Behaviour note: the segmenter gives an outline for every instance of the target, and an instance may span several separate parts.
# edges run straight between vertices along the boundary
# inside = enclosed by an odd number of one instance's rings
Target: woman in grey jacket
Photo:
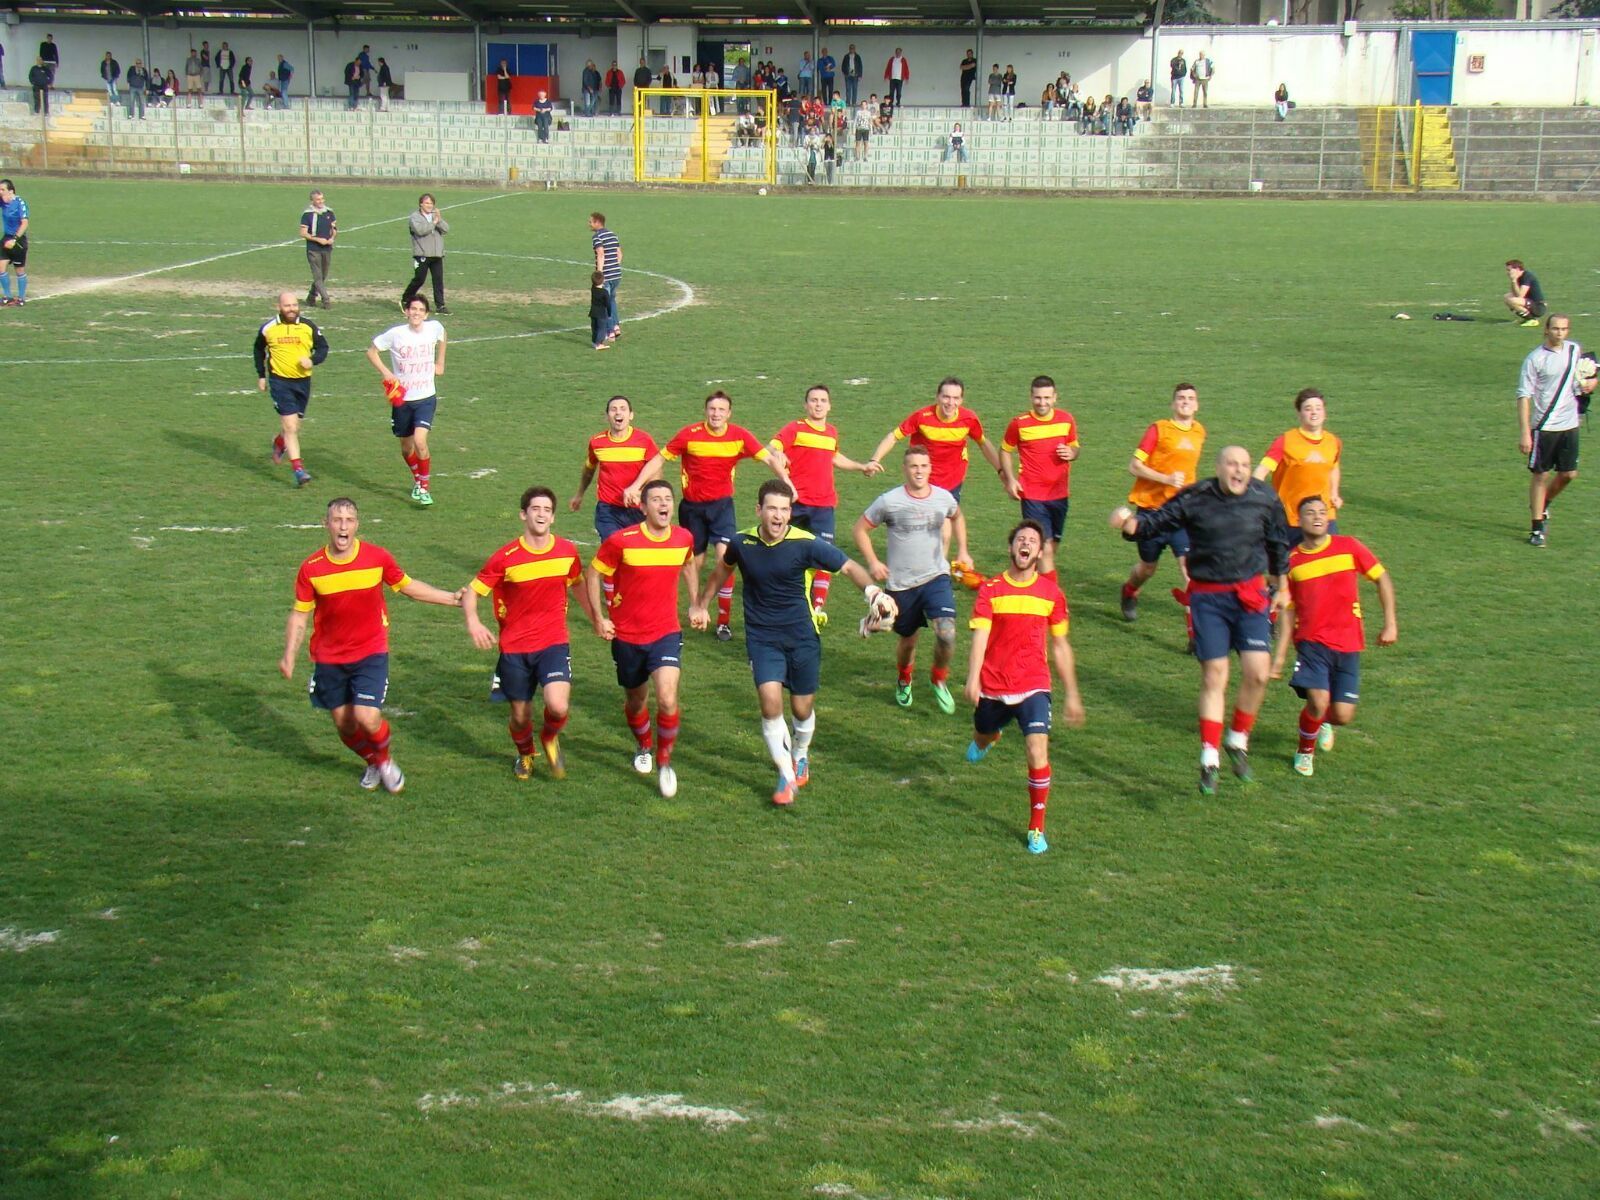
[[[431,273],[433,294],[433,307],[435,315],[448,315],[449,311],[445,303],[443,275],[444,237],[449,231],[448,223],[438,211],[432,194],[424,193],[419,197],[419,210],[410,215],[409,223],[415,272],[400,302],[400,307],[403,312],[412,298],[417,295],[424,281]]]

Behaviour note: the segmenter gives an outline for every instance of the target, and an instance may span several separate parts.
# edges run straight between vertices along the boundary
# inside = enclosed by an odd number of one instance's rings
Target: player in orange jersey
[[[677,777],[670,763],[680,724],[678,690],[681,668],[682,630],[678,609],[679,579],[686,581],[691,609],[699,602],[699,575],[694,558],[694,535],[672,522],[673,490],[664,480],[646,482],[640,495],[646,520],[609,536],[591,561],[586,581],[592,607],[600,614],[600,635],[610,642],[619,685],[625,689],[624,716],[638,746],[633,768],[643,775],[657,768],[660,793],[669,799],[677,793]],[[654,684],[657,712],[653,742],[647,701]],[[602,604],[601,579],[609,579],[615,585],[608,599]]]
[[[385,549],[358,539],[359,517],[355,501],[341,497],[328,502],[325,519],[328,543],[302,562],[295,582],[295,600],[287,621],[285,648],[278,667],[286,679],[293,678],[296,657],[310,623],[312,627],[310,653],[314,665],[309,690],[312,706],[329,711],[342,741],[368,764],[360,785],[370,791],[382,784],[391,794],[403,790],[404,775],[390,754],[390,728],[381,711],[388,685],[388,622],[383,586],[422,602],[454,607],[462,604],[461,593],[446,592],[408,576]]]
[[[1197,390],[1191,383],[1180,382],[1173,391],[1170,418],[1156,421],[1146,429],[1127,468],[1135,480],[1127,501],[1135,510],[1152,512],[1197,479],[1197,469],[1207,431],[1195,418],[1199,405]],[[1171,532],[1137,540],[1139,559],[1121,590],[1121,614],[1128,622],[1138,619],[1138,590],[1154,575],[1163,549],[1170,549],[1179,566],[1184,586],[1175,593],[1187,597],[1189,538],[1186,530],[1180,527]]]
[[[569,512],[578,512],[589,484],[598,476],[594,528],[602,542],[618,529],[643,521],[643,511],[624,502],[624,492],[634,480],[645,463],[657,453],[658,448],[652,436],[633,426],[633,408],[627,396],[615,395],[606,404],[607,427],[589,440],[586,461],[577,490],[568,501]]]
[[[792,509],[792,524],[831,545],[835,543],[837,495],[835,469],[858,471],[869,477],[882,471],[881,462],[857,462],[840,452],[838,430],[827,420],[831,407],[831,394],[827,386],[818,384],[807,389],[804,399],[804,417],[785,426],[768,444],[784,456],[792,488],[796,494]],[[825,605],[833,574],[819,569],[813,575],[810,599],[819,628],[827,623]]]
[[[1282,434],[1272,444],[1255,469],[1255,478],[1270,482],[1280,497],[1292,533],[1297,531],[1299,502],[1309,496],[1322,496],[1336,513],[1344,505],[1340,489],[1342,470],[1342,441],[1325,429],[1326,403],[1319,389],[1306,387],[1298,393],[1294,402],[1299,418],[1299,426]],[[1337,534],[1337,522],[1336,518],[1329,522],[1329,532]]]
[[[885,435],[873,452],[871,461],[879,464],[898,440],[909,439],[909,444],[926,448],[932,460],[931,485],[948,491],[959,502],[968,466],[967,441],[975,442],[990,466],[1003,475],[999,451],[985,436],[981,420],[973,410],[964,406],[964,385],[960,379],[949,375],[938,384],[935,403],[912,412],[896,427]]]
[[[1035,855],[1046,851],[1045,820],[1051,782],[1049,736],[1051,728],[1052,664],[1064,687],[1064,722],[1073,728],[1083,725],[1085,717],[1068,636],[1069,622],[1065,598],[1054,576],[1041,573],[1039,567],[1047,541],[1042,524],[1026,518],[1010,532],[1008,569],[980,586],[970,624],[972,638],[965,697],[974,707],[974,736],[965,754],[970,763],[981,762],[1006,725],[1015,720],[1023,733],[1029,780],[1030,817],[1026,848]]]
[[[516,539],[496,550],[462,593],[467,632],[478,650],[500,649],[489,698],[510,703],[509,731],[518,753],[512,771],[518,780],[530,779],[536,754],[531,716],[534,691],[544,689],[544,718],[539,738],[554,778],[565,778],[565,762],[559,736],[568,719],[571,682],[570,650],[567,629],[568,589],[580,579],[583,565],[575,544],[552,533],[556,500],[553,490],[536,485],[523,492],[519,506],[524,529]],[[479,621],[476,602],[479,596],[493,596],[493,611],[499,627],[499,638]],[[598,614],[586,588],[578,590],[578,600],[596,633],[600,632]]]
[[[1306,703],[1299,720],[1299,741],[1293,764],[1299,775],[1313,775],[1315,750],[1333,748],[1335,727],[1351,722],[1359,699],[1360,653],[1365,646],[1358,582],[1361,575],[1375,582],[1384,616],[1378,645],[1391,646],[1398,638],[1395,592],[1391,576],[1365,545],[1353,537],[1330,534],[1329,506],[1319,497],[1306,497],[1298,507],[1299,527],[1303,540],[1290,553],[1286,607],[1293,607],[1294,618],[1280,617],[1270,677],[1281,678],[1291,635],[1297,649],[1291,684]]]
[[[1069,505],[1071,464],[1080,454],[1078,427],[1071,413],[1057,409],[1057,389],[1053,378],[1040,374],[1030,383],[1030,410],[1014,418],[1008,425],[1001,443],[1002,461],[1001,472],[1008,495],[1021,502],[1022,519],[1037,522],[1046,534],[1037,569],[1047,576],[1055,572],[1055,550],[1062,538]]]

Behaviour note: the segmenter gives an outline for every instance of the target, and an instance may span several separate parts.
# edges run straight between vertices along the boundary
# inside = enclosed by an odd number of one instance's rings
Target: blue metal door
[[[1446,106],[1451,104],[1454,65],[1457,35],[1454,31],[1433,31],[1413,30],[1412,35],[1412,57],[1414,72],[1414,99],[1421,104]]]

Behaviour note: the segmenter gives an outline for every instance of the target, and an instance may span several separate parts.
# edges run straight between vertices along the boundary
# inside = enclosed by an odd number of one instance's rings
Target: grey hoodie
[[[436,209],[433,222],[420,209],[410,215],[409,226],[413,247],[413,255],[417,257],[444,257],[443,235],[449,232],[448,223]]]

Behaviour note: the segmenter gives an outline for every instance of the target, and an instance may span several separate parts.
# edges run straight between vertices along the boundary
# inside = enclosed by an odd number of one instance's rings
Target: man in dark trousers
[[[48,114],[50,110],[49,93],[52,77],[49,69],[41,57],[29,71],[29,83],[32,89],[32,111],[36,114],[41,112]]]
[[[403,312],[419,291],[424,281],[431,275],[434,301],[433,307],[436,315],[448,315],[449,311],[445,304],[443,264],[444,249],[443,236],[449,232],[448,223],[437,209],[432,193],[424,193],[419,198],[419,209],[408,218],[415,272],[400,302],[400,306]]]
[[[323,309],[329,308],[331,303],[326,287],[336,230],[335,213],[325,205],[324,193],[320,190],[312,190],[309,197],[309,203],[300,220],[299,233],[305,243],[311,282],[305,304],[307,308],[319,303]]]

